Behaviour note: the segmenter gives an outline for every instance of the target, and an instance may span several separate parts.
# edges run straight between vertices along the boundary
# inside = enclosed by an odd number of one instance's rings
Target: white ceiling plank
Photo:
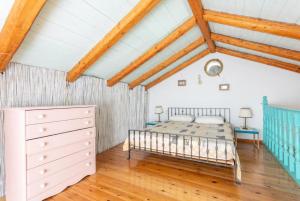
[[[145,72],[146,72],[157,65],[185,47],[200,37],[201,37],[201,33],[198,27],[194,26],[196,27],[193,28],[181,37],[168,46],[167,48],[160,52],[155,56],[142,65],[135,71],[123,79],[124,82],[130,82],[140,76]]]
[[[2,28],[10,11],[14,2],[14,0],[0,0],[0,30],[2,30]]]

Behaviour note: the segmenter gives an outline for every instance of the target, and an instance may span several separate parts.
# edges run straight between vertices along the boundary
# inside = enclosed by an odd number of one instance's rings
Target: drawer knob
[[[87,110],[86,113],[86,114],[90,114],[91,112],[91,110]]]
[[[46,117],[46,115],[45,114],[41,114],[37,116],[39,117],[37,118],[42,119]]]
[[[46,147],[48,143],[46,142],[42,142],[40,146],[42,147]]]
[[[91,142],[89,141],[84,143],[86,144],[84,145],[88,145],[87,146],[91,144]]]
[[[48,172],[46,171],[48,170],[44,169],[40,171],[40,174],[43,175]]]
[[[90,131],[89,130],[88,135],[92,135],[93,133],[94,132]]]
[[[91,154],[91,152],[87,152],[86,155],[86,156],[90,156]]]
[[[46,188],[48,184],[46,183],[44,183],[39,186],[43,189]]]
[[[42,161],[46,159],[47,157],[48,156],[44,155],[40,157],[40,161]]]
[[[85,166],[90,167],[91,166],[91,162],[89,162],[85,164],[87,165]]]
[[[40,130],[38,131],[43,132],[47,131],[47,129],[45,128],[40,128]]]

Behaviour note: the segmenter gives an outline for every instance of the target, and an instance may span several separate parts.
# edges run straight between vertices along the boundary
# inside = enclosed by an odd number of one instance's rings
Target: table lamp
[[[162,122],[160,120],[160,116],[163,112],[163,107],[161,106],[156,106],[155,109],[155,114],[158,114],[158,122]]]
[[[248,129],[247,127],[247,123],[246,125],[247,118],[252,118],[252,112],[250,108],[240,108],[239,116],[240,118],[244,118],[244,126],[241,128],[246,130]]]

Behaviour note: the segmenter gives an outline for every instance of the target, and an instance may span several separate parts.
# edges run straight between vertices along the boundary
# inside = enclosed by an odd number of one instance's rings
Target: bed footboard
[[[240,179],[237,178],[237,173],[238,165],[237,163],[238,159],[235,142],[233,139],[227,139],[207,137],[187,135],[182,135],[166,133],[161,133],[148,131],[138,130],[128,130],[128,158],[130,161],[131,155],[131,150],[135,150],[153,153],[156,154],[169,156],[177,158],[189,160],[221,166],[234,168],[234,177],[236,182],[239,183]]]

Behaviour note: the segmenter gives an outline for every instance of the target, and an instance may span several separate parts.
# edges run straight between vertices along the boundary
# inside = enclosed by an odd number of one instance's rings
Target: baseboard
[[[253,139],[240,139],[238,137],[237,141],[239,142],[246,143],[253,143]],[[259,140],[260,144],[262,144],[262,140]]]

